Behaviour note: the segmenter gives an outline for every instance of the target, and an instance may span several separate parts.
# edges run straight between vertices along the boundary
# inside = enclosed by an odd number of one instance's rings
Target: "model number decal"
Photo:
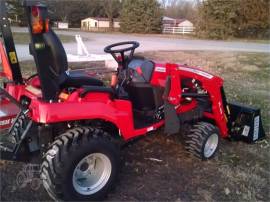
[[[259,129],[259,125],[260,117],[258,116],[257,115],[254,119],[254,126],[253,141],[254,141],[258,139]]]
[[[157,72],[161,72],[165,73],[166,72],[166,68],[164,67],[155,67],[155,71]]]
[[[4,126],[12,124],[14,122],[15,118],[8,118],[10,119],[1,120],[0,122],[0,126]]]
[[[214,76],[210,74],[200,70],[191,68],[183,67],[179,67],[179,70],[182,70],[198,74],[199,75],[200,75],[209,79],[212,79],[213,77]]]
[[[247,137],[249,133],[250,129],[250,127],[246,125],[245,125],[243,130],[242,135]]]

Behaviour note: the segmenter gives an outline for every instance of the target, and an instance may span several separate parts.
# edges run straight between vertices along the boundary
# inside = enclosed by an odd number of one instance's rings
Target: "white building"
[[[60,29],[68,29],[69,27],[69,23],[65,22],[57,22],[56,25],[57,23],[57,28]]]
[[[88,17],[90,18],[88,18],[81,20],[81,28],[82,30],[99,31],[108,31],[109,29],[110,23],[108,18]],[[118,30],[120,27],[120,21],[118,19],[114,18],[113,21],[113,28],[114,30]]]
[[[191,33],[193,32],[195,28],[193,23],[190,21],[186,19],[176,19],[165,16],[164,16],[162,20],[163,29],[163,33],[171,33],[175,34],[180,33],[184,34],[187,33]]]
[[[176,19],[164,16],[162,20],[163,27],[179,27],[183,26],[188,27],[194,27],[194,26],[192,22],[186,19]]]

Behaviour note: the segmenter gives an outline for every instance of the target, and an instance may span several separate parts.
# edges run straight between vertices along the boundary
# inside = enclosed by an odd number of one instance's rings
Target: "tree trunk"
[[[114,31],[114,21],[112,17],[110,17],[109,20],[109,31]]]

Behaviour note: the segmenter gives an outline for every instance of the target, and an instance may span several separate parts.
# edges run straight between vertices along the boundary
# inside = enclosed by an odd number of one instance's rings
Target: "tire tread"
[[[186,135],[185,138],[185,147],[188,152],[201,159],[202,160],[206,160],[206,159],[203,154],[203,145],[211,133],[216,132],[218,135],[219,133],[217,127],[210,123],[200,121],[202,122],[198,122],[195,124],[193,126]]]
[[[62,188],[61,184],[63,180],[63,177],[61,171],[62,166],[67,159],[68,161],[68,154],[72,150],[76,150],[82,144],[91,140],[91,139],[95,139],[102,138],[103,140],[110,141],[111,136],[106,132],[102,131],[102,130],[89,127],[79,127],[67,131],[59,136],[57,138],[51,145],[46,153],[43,158],[43,162],[41,165],[41,171],[40,175],[44,186],[50,196],[55,200],[62,199],[64,194]]]

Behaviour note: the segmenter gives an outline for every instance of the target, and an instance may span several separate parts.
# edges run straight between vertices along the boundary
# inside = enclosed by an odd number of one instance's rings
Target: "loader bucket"
[[[231,137],[234,139],[242,140],[249,143],[252,143],[265,137],[265,133],[263,128],[261,116],[260,111],[260,109],[254,107],[246,106],[236,103],[228,103],[227,107],[228,107],[229,114],[230,114],[228,118],[229,118],[228,123]]]

